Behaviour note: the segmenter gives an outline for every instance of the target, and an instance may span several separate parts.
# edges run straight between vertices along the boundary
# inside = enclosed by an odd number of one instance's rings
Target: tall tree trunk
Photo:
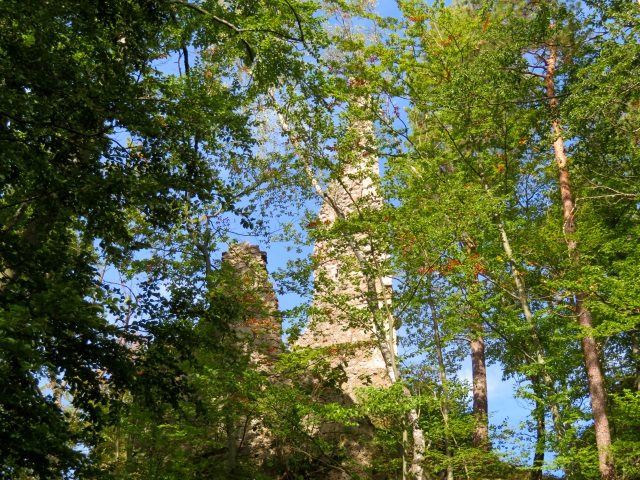
[[[539,387],[541,384],[539,379],[535,379],[538,381],[533,386],[536,397],[534,413],[534,418],[536,422],[536,440],[530,480],[542,480],[543,476],[543,470],[546,445],[545,444],[545,437],[546,433],[545,424],[545,410],[543,400],[543,392],[541,392]]]
[[[238,454],[237,447],[237,427],[230,409],[227,412],[225,422],[225,427],[227,450],[227,461],[225,467],[225,471],[228,477],[232,478],[235,476],[237,468],[237,458]]]
[[[484,338],[482,337],[483,329],[482,324],[473,324],[471,332],[472,336],[470,344],[472,369],[473,393],[473,408],[476,425],[473,434],[472,442],[474,447],[488,450],[489,446],[488,433],[488,408],[487,379]]]
[[[547,395],[555,393],[555,383],[549,373],[546,363],[542,346],[538,332],[533,320],[533,314],[529,304],[529,300],[527,296],[525,285],[517,269],[517,265],[513,253],[508,236],[503,224],[499,213],[495,213],[494,218],[501,240],[502,246],[510,266],[511,272],[516,288],[516,296],[521,306],[524,317],[528,327],[535,352],[533,356],[525,352],[527,363],[536,363],[539,367],[542,377],[542,384],[537,375],[528,377],[533,385],[544,385]],[[560,441],[564,438],[565,430],[558,403],[552,399],[548,399],[548,401],[555,432]],[[481,172],[481,180],[486,191],[490,194],[490,189],[484,173]]]
[[[585,294],[579,291],[575,296],[575,307],[579,323],[584,330],[582,341],[586,367],[599,461],[599,467],[602,480],[615,479],[614,459],[611,450],[611,438],[608,418],[606,411],[606,395],[604,381],[595,340],[591,333],[593,327],[591,313],[584,307]],[[561,198],[563,208],[564,224],[563,228],[570,257],[574,265],[578,265],[580,260],[575,237],[576,227],[574,216],[574,205],[559,113],[559,103],[555,93],[554,76],[557,60],[557,51],[555,46],[550,46],[547,60],[544,82],[551,113],[554,138],[553,147],[558,167]]]
[[[536,401],[536,410],[540,411],[535,414],[536,428],[536,441],[533,461],[532,464],[532,469],[530,479],[533,480],[542,480],[543,476],[543,471],[545,452],[545,426],[544,409],[542,405],[539,401]]]
[[[407,415],[407,422],[411,432],[413,447],[413,451],[411,464],[409,472],[413,480],[423,480],[423,478],[429,479],[430,477],[424,470],[423,464],[424,462],[424,453],[426,449],[426,443],[424,433],[419,424],[419,415],[416,409],[412,408]],[[397,367],[395,363],[395,358],[386,342],[380,342],[380,349],[386,365],[388,374],[393,384],[399,381],[397,373]],[[413,396],[407,386],[403,386],[402,391],[403,396],[407,398]]]
[[[484,329],[483,324],[479,321],[474,321],[471,326],[470,331],[470,344],[472,371],[473,397],[473,409],[475,421],[475,427],[472,438],[472,444],[475,448],[479,448],[485,450],[489,450],[488,406],[488,393],[485,348],[484,337],[483,339]],[[473,252],[473,242],[465,242],[467,252],[470,256]],[[473,274],[472,288],[476,288],[479,282],[478,273]],[[472,313],[473,316],[480,316],[476,313]]]
[[[445,455],[447,459],[447,465],[446,469],[447,475],[447,480],[454,480],[454,475],[452,461],[452,454],[450,446],[450,440],[451,436],[449,420],[449,399],[448,380],[446,374],[446,369],[443,355],[443,351],[439,328],[439,324],[436,312],[434,299],[431,292],[429,292],[429,305],[431,312],[433,325],[433,329],[438,365],[438,369],[441,381],[442,391],[443,397],[441,403],[441,410],[443,419],[444,431],[444,445]]]
[[[634,386],[636,390],[640,392],[640,341],[638,337],[638,332],[634,331],[632,334],[632,362],[635,367]]]
[[[525,320],[528,326],[535,351],[535,357],[531,359],[541,367],[542,379],[548,393],[555,393],[555,384],[548,371],[545,360],[542,346],[537,329],[533,321],[533,316],[526,293],[525,285],[518,272],[508,236],[500,219],[499,215],[496,214],[496,224],[500,234],[504,251],[511,266],[512,274],[516,287],[516,293],[522,309]],[[550,400],[549,402],[554,428],[559,439],[564,438],[564,426],[561,417],[559,406],[555,400]],[[535,377],[531,377],[530,380],[535,384]]]

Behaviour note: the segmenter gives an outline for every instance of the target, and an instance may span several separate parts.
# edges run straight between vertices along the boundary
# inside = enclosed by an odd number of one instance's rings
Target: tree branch
[[[298,28],[300,32],[300,40],[305,46],[306,48],[306,43],[302,26],[302,21],[296,10],[293,7],[287,0],[284,0],[284,1],[292,12],[295,17]]]
[[[191,9],[209,17],[216,22],[221,24],[233,31],[237,36],[247,30],[239,28],[227,21],[210,13],[210,12],[202,8],[195,4],[181,0],[171,0],[170,4],[181,5]],[[247,40],[241,37],[240,40],[245,46],[251,62],[253,62],[255,58],[255,53],[252,47]]]

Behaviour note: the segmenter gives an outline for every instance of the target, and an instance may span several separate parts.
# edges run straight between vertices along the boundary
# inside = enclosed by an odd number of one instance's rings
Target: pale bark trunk
[[[632,361],[635,366],[635,372],[634,385],[636,390],[640,392],[640,343],[637,332],[632,332]]]
[[[419,424],[419,416],[417,411],[412,408],[407,415],[408,424],[411,431],[413,450],[411,465],[409,471],[412,476],[411,478],[415,480],[422,480],[430,476],[423,470],[424,457],[424,453],[426,449],[426,443],[424,434]],[[394,383],[398,383],[397,369],[394,357],[386,342],[381,342],[380,348],[387,370],[390,380]],[[402,393],[405,398],[411,397],[412,395],[408,388],[403,385]]]
[[[582,343],[586,367],[599,461],[599,467],[602,480],[610,480],[615,478],[614,459],[611,450],[611,439],[609,423],[606,411],[606,392],[595,339],[591,334],[593,326],[590,311],[584,307],[585,294],[580,292],[575,294],[575,306],[579,324],[585,330]],[[574,216],[574,205],[566,156],[559,113],[559,103],[555,93],[554,76],[557,60],[557,51],[555,47],[550,47],[546,65],[544,83],[551,112],[554,137],[553,147],[558,168],[561,199],[563,208],[564,224],[563,228],[570,258],[574,265],[578,265],[580,260],[575,237],[576,228]]]
[[[475,324],[472,328],[472,338],[470,343],[472,366],[473,396],[473,408],[476,424],[473,436],[472,443],[474,447],[488,450],[489,446],[488,433],[488,405],[486,365],[484,340],[482,336],[483,330],[482,324]]]
[[[533,360],[542,367],[542,379],[547,390],[552,393],[555,391],[555,384],[547,369],[542,347],[537,330],[533,322],[533,315],[529,305],[524,284],[517,270],[515,261],[507,234],[497,214],[496,213],[497,225],[501,238],[504,250],[511,267],[512,273],[516,287],[517,296],[521,305],[522,310],[530,332],[535,351],[535,357]],[[550,401],[550,410],[556,433],[559,439],[564,438],[564,426],[562,422],[559,406],[556,401]]]
[[[408,434],[406,426],[403,421],[403,425],[402,448],[402,479],[405,480],[408,478],[409,474],[408,470],[407,457],[406,453],[408,450]]]
[[[424,433],[419,424],[419,413],[412,407],[406,416],[411,430],[413,445],[412,460],[410,470],[412,480],[422,480],[430,477],[423,467],[426,444]],[[392,343],[393,336],[385,329],[391,329],[396,323],[395,318],[388,318],[386,324],[373,329],[379,336],[379,348],[383,357],[389,378],[393,384],[399,382],[399,376],[395,352],[395,347]],[[377,284],[383,285],[382,278],[375,278],[367,276],[367,305],[374,319],[380,310],[380,299],[385,300],[384,292],[377,293]],[[367,255],[359,248],[355,242],[349,242],[353,253],[364,273],[367,269]],[[334,202],[329,202],[338,217],[345,219],[345,215]],[[412,396],[411,391],[404,385],[402,391],[404,397],[408,398]],[[385,313],[388,317],[392,315],[389,309],[385,309]],[[322,195],[325,201],[331,197]]]
[[[452,462],[452,454],[450,446],[449,408],[449,397],[448,384],[441,340],[439,329],[439,324],[436,313],[434,300],[430,291],[429,293],[429,306],[431,311],[438,367],[441,383],[443,397],[441,403],[441,411],[443,419],[444,429],[444,445],[445,455],[447,459],[447,480],[453,480],[454,476]]]
[[[225,420],[225,425],[227,449],[227,462],[225,468],[227,475],[231,477],[235,475],[237,467],[237,458],[238,454],[237,447],[237,427],[231,412],[227,412],[227,416]]]

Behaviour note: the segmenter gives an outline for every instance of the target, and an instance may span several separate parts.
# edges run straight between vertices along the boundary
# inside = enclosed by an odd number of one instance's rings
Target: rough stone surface
[[[236,287],[241,289],[244,303],[247,307],[247,314],[245,318],[232,326],[241,346],[249,355],[254,368],[261,370],[267,369],[277,360],[278,356],[283,350],[281,321],[278,312],[278,304],[276,295],[267,273],[267,257],[266,252],[260,250],[258,246],[251,245],[247,241],[231,246],[228,252],[223,253],[222,260],[230,264],[236,273],[237,277]]]
[[[390,381],[384,360],[376,344],[375,327],[371,321],[367,303],[369,293],[366,280],[354,251],[355,243],[366,261],[375,261],[362,236],[357,234],[337,240],[317,242],[314,248],[314,257],[318,265],[314,273],[315,291],[314,308],[321,313],[311,318],[307,329],[299,339],[296,345],[302,347],[342,347],[334,350],[338,354],[332,361],[337,365],[342,364],[348,379],[342,388],[357,403],[355,389],[369,385],[378,387],[389,386]],[[375,180],[380,176],[377,158],[366,151],[366,135],[361,135],[359,153],[350,163],[345,162],[341,178],[329,184],[327,194],[332,201],[324,203],[320,210],[318,225],[329,229],[341,216],[348,217],[356,214],[361,207],[371,208],[381,204]],[[385,278],[376,282],[376,296],[381,304],[390,298],[391,279]],[[355,123],[353,128],[366,133],[368,127],[362,123]]]
[[[243,319],[231,326],[237,338],[237,345],[249,356],[249,367],[267,375],[283,350],[282,331],[277,299],[272,284],[269,280],[266,268],[268,255],[258,247],[245,242],[231,246],[228,252],[223,253],[222,260],[232,266],[235,273],[235,281],[228,287],[238,289],[247,310]],[[275,456],[274,437],[271,432],[260,424],[258,419],[246,417],[234,423],[230,423],[227,428],[229,450],[238,449],[237,453],[251,458],[255,465],[261,465],[269,458]]]
[[[314,247],[314,259],[317,265],[314,271],[314,309],[317,313],[310,319],[307,328],[297,341],[296,347],[325,348],[332,367],[344,370],[346,380],[341,387],[342,392],[334,392],[329,401],[345,404],[358,403],[357,389],[368,386],[387,387],[392,384],[385,362],[378,346],[381,337],[373,322],[369,302],[374,301],[381,307],[390,302],[391,278],[377,278],[373,293],[363,273],[361,260],[372,266],[384,259],[373,251],[365,234],[350,232],[341,237],[317,241]],[[358,213],[362,209],[370,209],[382,205],[377,189],[379,170],[377,158],[367,151],[367,137],[373,133],[371,127],[363,122],[354,122],[352,127],[357,133],[356,154],[343,162],[341,176],[329,184],[326,193],[328,197],[321,208],[315,228],[330,229],[338,222]],[[364,478],[376,478],[369,469],[376,451],[371,442],[376,429],[368,419],[360,418],[357,427],[346,428],[342,425],[328,423],[322,426],[320,434],[326,438],[339,438],[350,458],[352,471]],[[353,477],[336,469],[327,480],[345,480]],[[382,337],[395,334],[384,331]]]
[[[358,403],[356,389],[367,386],[384,387],[391,384],[386,365],[378,346],[380,338],[372,321],[368,303],[371,299],[371,293],[355,251],[367,262],[374,263],[384,260],[380,255],[372,252],[363,234],[353,233],[341,238],[315,242],[314,256],[317,266],[314,272],[314,308],[317,314],[310,318],[307,328],[293,347],[325,348],[328,360],[335,369],[342,369],[346,380],[339,390],[331,390],[315,399],[321,402],[338,402],[344,405]],[[267,373],[282,350],[281,329],[277,314],[277,300],[266,272],[266,254],[257,247],[244,242],[229,249],[222,259],[232,265],[254,313],[245,321],[233,326],[240,343],[250,357],[253,367]],[[338,221],[357,214],[360,208],[374,208],[382,203],[376,187],[379,170],[377,158],[367,152],[367,138],[372,132],[370,126],[363,122],[354,122],[353,128],[359,132],[354,156],[343,162],[341,177],[328,184],[327,195],[330,201],[324,203],[319,213],[318,227],[329,229]],[[357,419],[358,426],[346,427],[340,423],[326,422],[317,426],[312,435],[317,434],[330,441],[343,445],[358,473],[366,476],[375,450],[370,444],[375,428],[367,418]],[[273,454],[273,437],[267,430],[255,427],[255,423],[248,422],[247,426],[238,429],[237,438],[243,437],[249,454],[259,462]],[[375,281],[374,299],[380,307],[389,302],[391,291],[391,279],[383,278]],[[345,480],[352,477],[345,472],[335,469],[326,480]],[[319,380],[303,376],[299,382],[311,384]],[[394,334],[384,331],[382,336]]]

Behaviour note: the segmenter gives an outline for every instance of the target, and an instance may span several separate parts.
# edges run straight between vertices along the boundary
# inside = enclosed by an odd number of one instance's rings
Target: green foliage
[[[533,402],[556,403],[566,428],[573,425],[574,430],[547,436],[547,447],[559,453],[568,472],[588,476],[586,464],[597,465],[592,436],[579,423],[590,415],[580,407],[587,390],[578,341],[587,333],[570,320],[575,314],[574,295],[588,288],[587,306],[593,314],[597,339],[612,350],[603,350],[605,365],[623,360],[627,372],[610,370],[612,379],[637,375],[629,360],[637,323],[635,287],[622,278],[635,269],[635,230],[637,226],[637,182],[631,179],[637,166],[637,143],[625,122],[636,116],[635,99],[638,91],[629,81],[636,76],[634,22],[623,23],[638,5],[611,3],[592,5],[590,10],[559,2],[477,2],[430,6],[422,2],[401,2],[406,22],[404,36],[389,36],[390,48],[382,59],[397,81],[381,95],[405,95],[409,100],[410,129],[375,111],[392,149],[400,135],[406,135],[407,144],[389,152],[383,184],[390,205],[384,214],[391,259],[402,280],[393,300],[407,330],[403,343],[420,361],[437,365],[435,335],[438,331],[448,357],[440,373],[433,369],[433,378],[457,371],[456,364],[465,354],[459,339],[482,323],[489,361],[503,364],[505,376],[528,379],[528,386],[519,393]],[[555,79],[576,201],[575,220],[580,226],[576,239],[582,253],[580,266],[573,265],[566,256],[551,122],[543,77],[548,46],[560,47],[563,56]],[[533,311],[530,322],[523,313],[522,301]],[[525,289],[521,296],[513,278],[517,276]],[[431,316],[439,319],[440,327],[430,328]],[[576,438],[583,438],[588,448],[577,447]],[[608,263],[611,254],[619,260],[616,267]],[[365,69],[374,78],[376,68]],[[538,387],[544,374],[550,379]],[[617,77],[618,65],[626,74]]]
[[[211,313],[182,315],[190,297],[201,303],[199,295],[188,290],[204,278],[186,280],[189,271],[201,270],[194,262],[178,263],[216,246],[211,231],[193,220],[217,212],[240,216],[243,227],[259,224],[251,216],[257,205],[241,205],[275,179],[273,174],[255,174],[280,160],[253,157],[259,118],[250,111],[259,95],[305,75],[302,44],[312,55],[322,42],[313,2],[255,2],[250,5],[135,0],[82,2],[64,0],[31,4],[11,1],[0,6],[0,104],[2,149],[0,219],[2,225],[0,303],[1,404],[0,453],[2,474],[13,477],[24,471],[46,478],[82,468],[86,449],[93,445],[100,428],[114,420],[126,389],[143,389],[148,403],[175,401],[185,388],[177,374],[192,355],[193,323]],[[137,274],[146,277],[139,302],[125,287]],[[162,68],[179,55],[182,77]],[[176,275],[168,303],[159,286]],[[130,342],[143,344],[145,356],[133,354]],[[125,281],[112,282],[109,275],[118,268]],[[152,257],[146,264],[139,259],[149,251]],[[141,379],[136,370],[152,372]]]
[[[596,338],[607,383],[616,465],[621,479],[639,478],[638,438],[640,226],[638,208],[640,89],[639,3],[616,1],[464,1],[449,5],[413,0],[399,2],[402,19],[378,18],[370,2],[329,2],[321,18],[315,1],[56,0],[31,3],[10,1],[0,4],[0,314],[0,476],[11,478],[326,478],[337,471],[354,478],[403,478],[414,446],[407,432],[417,427],[426,438],[423,467],[433,477],[520,478],[530,473],[496,453],[502,439],[494,433],[486,449],[474,443],[474,432],[482,421],[471,411],[468,386],[455,378],[472,342],[484,338],[487,360],[521,383],[517,395],[533,406],[527,432],[537,436],[538,453],[554,451],[557,466],[576,479],[597,477],[598,460],[580,344],[585,335]],[[281,289],[305,295],[310,302],[288,313],[301,320],[334,321],[372,333],[372,342],[280,351],[276,360],[237,335],[246,323],[267,315],[261,291],[216,259],[223,244],[230,242],[239,231],[272,239],[330,243],[354,292],[338,288],[317,268],[326,258],[296,260],[277,276]],[[383,159],[383,176],[371,182],[380,195],[356,201],[351,211],[326,224],[305,210],[314,191],[322,195],[348,175],[360,181],[369,173],[348,170],[357,161],[375,156]],[[388,388],[363,388],[356,404],[341,390],[352,355],[384,346],[388,327],[398,330],[400,356],[391,360],[399,378]],[[553,143],[558,140],[559,127],[568,153],[577,234],[566,239]],[[558,54],[554,90],[558,108],[549,108],[549,86],[544,77],[552,47]],[[593,315],[594,328],[588,332],[575,321],[577,295]],[[393,275],[393,302],[381,301],[370,286]],[[245,437],[264,435],[265,452],[247,456]],[[298,210],[306,233],[273,220]],[[354,452],[359,441],[372,456],[365,467]],[[578,242],[579,262],[567,255],[567,239]],[[300,326],[291,330],[290,346],[300,333]],[[311,302],[322,291],[324,305]]]

